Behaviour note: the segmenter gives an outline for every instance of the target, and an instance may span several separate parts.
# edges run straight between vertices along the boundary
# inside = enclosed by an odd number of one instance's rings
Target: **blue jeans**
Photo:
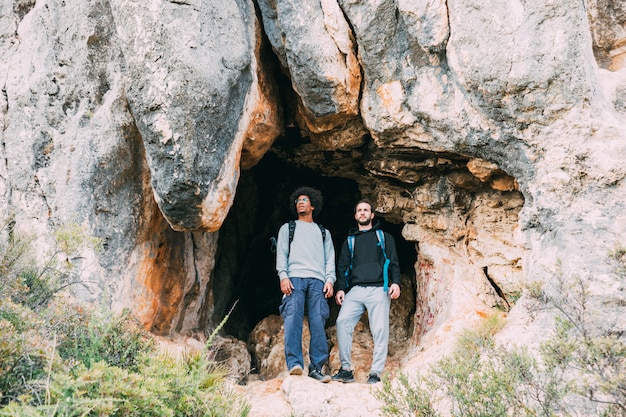
[[[351,354],[354,328],[364,312],[367,310],[368,314],[370,329],[373,337],[374,345],[373,357],[370,372],[380,375],[385,367],[388,349],[390,299],[388,292],[384,292],[383,287],[365,287],[355,286],[346,294],[340,309],[336,323],[337,337],[342,368],[347,370],[351,369]]]
[[[310,366],[320,371],[328,359],[328,344],[325,331],[325,324],[330,314],[329,307],[323,292],[324,282],[314,278],[290,278],[294,288],[291,295],[284,295],[280,310],[284,320],[285,338],[285,354],[288,370],[299,364],[304,369],[304,364],[302,352],[302,331],[305,308],[306,305],[310,336],[309,354]]]

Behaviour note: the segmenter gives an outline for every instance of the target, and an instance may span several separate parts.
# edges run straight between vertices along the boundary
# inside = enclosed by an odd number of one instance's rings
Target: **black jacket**
[[[354,255],[352,261],[352,273],[350,279],[350,287],[357,286],[383,286],[383,268],[385,260],[382,250],[378,245],[378,239],[375,231],[379,229],[379,222],[374,222],[373,227],[366,231],[360,231],[357,229],[351,229],[348,235],[355,236],[354,245]],[[394,283],[400,285],[400,271],[398,257],[394,237],[384,231],[386,254],[390,261],[388,275],[389,279],[388,286]],[[345,273],[350,265],[351,257],[347,239],[343,243],[338,261],[337,274],[337,291],[349,289],[347,285]]]

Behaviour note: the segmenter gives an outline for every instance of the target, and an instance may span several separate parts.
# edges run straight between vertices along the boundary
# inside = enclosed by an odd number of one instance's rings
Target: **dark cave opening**
[[[355,227],[353,212],[354,204],[362,195],[355,181],[337,177],[326,177],[309,169],[294,167],[270,151],[254,168],[242,172],[234,203],[220,231],[213,278],[213,290],[215,297],[213,323],[219,323],[237,301],[236,306],[223,327],[222,333],[246,341],[256,324],[266,317],[279,314],[278,307],[282,296],[275,267],[275,256],[271,251],[270,237],[276,236],[281,225],[293,217],[289,209],[289,196],[294,189],[302,185],[311,186],[320,190],[324,197],[324,207],[317,220],[330,231],[337,256],[349,229]],[[416,250],[415,243],[405,241],[401,234],[403,225],[390,223],[378,215],[382,228],[394,236],[399,254],[402,275],[415,276]],[[332,314],[327,326],[333,326],[338,309],[333,299],[329,299]]]

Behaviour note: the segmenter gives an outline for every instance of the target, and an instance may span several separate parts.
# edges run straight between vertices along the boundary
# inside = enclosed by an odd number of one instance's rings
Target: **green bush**
[[[66,360],[80,362],[88,368],[98,362],[104,362],[109,365],[136,370],[138,365],[138,357],[143,353],[154,351],[154,343],[148,334],[132,316],[129,310],[125,310],[119,315],[101,310],[86,311],[78,307],[71,308],[66,305],[61,305],[62,313],[55,314],[50,321],[51,328],[60,335],[58,350],[61,357]]]
[[[595,409],[596,415],[606,417],[626,417],[626,346],[623,332],[612,330],[597,313],[591,312],[588,301],[589,293],[586,285],[579,277],[568,284],[562,281],[554,296],[547,295],[541,287],[534,286],[530,299],[535,303],[545,303],[557,312],[554,336],[543,342],[538,352],[530,352],[522,348],[507,348],[496,345],[493,337],[504,324],[500,318],[491,316],[473,330],[465,331],[459,338],[457,347],[453,354],[440,360],[410,383],[404,374],[392,385],[384,385],[378,395],[383,404],[383,411],[385,416],[436,416],[437,407],[445,408],[447,414],[457,417],[549,417],[577,415],[575,403],[582,399],[589,401]],[[619,259],[625,258],[620,252]]]
[[[482,330],[476,332],[466,331],[460,341],[458,349],[451,355],[439,361],[422,375],[418,376],[413,383],[408,383],[407,375],[400,375],[397,382],[388,387],[383,386],[383,390],[378,394],[380,400],[384,402],[383,413],[387,416],[438,416],[437,407],[432,403],[449,404],[447,414],[460,417],[505,417],[510,416],[521,417],[556,416],[560,407],[559,400],[565,391],[556,374],[547,379],[542,380],[542,372],[533,355],[523,349],[506,349],[495,345],[493,338]],[[560,385],[558,389],[553,388],[555,384]]]
[[[37,268],[30,257],[29,240],[17,237],[11,232],[9,241],[0,243],[0,416],[40,417],[49,416],[247,416],[250,407],[240,398],[226,389],[223,370],[207,359],[207,351],[176,359],[156,353],[153,339],[127,311],[117,314],[74,304],[62,297],[64,289],[77,280],[72,270],[72,253],[79,250],[85,243],[94,244],[93,240],[84,238],[79,227],[64,227],[57,232],[57,247],[43,267]]]
[[[48,361],[46,350],[47,342],[43,339],[39,330],[42,324],[27,307],[14,303],[9,299],[0,299],[0,406],[5,405],[23,395],[29,394],[35,396],[39,396],[43,394],[36,381],[45,376],[46,365]]]
[[[0,242],[0,407],[25,395],[40,399],[42,392],[40,379],[44,376],[51,356],[55,355],[53,337],[48,338],[48,333],[42,316],[45,305],[49,302],[60,287],[59,279],[65,276],[53,268],[54,262],[51,258],[44,267],[38,267],[32,255],[32,237],[19,235],[9,226],[6,231],[7,239]]]
[[[588,301],[589,295],[588,288],[579,277],[568,283],[559,280],[558,296],[547,297],[551,305],[561,314],[556,319],[555,336],[542,345],[542,357],[547,366],[552,369],[573,370],[577,377],[568,379],[572,392],[597,404],[603,415],[614,417],[620,416],[626,417],[626,336],[622,329],[614,329],[611,321],[592,311]]]
[[[411,383],[406,374],[400,374],[396,380],[396,383],[391,383],[389,379],[383,379],[383,385],[381,390],[374,392],[374,396],[383,402],[382,413],[387,416],[414,417],[440,417],[433,405],[433,393],[426,387],[424,387],[425,381],[423,378],[418,378],[418,383]]]
[[[32,298],[34,303],[38,302],[33,299],[38,298],[39,288],[34,288],[44,284],[45,280],[36,280],[39,275],[37,269],[33,266],[35,262],[30,255],[30,247],[32,238],[16,236],[9,230],[9,239],[5,242],[0,241],[0,298],[4,299],[9,298],[15,303],[24,304],[32,307],[33,303],[29,302]]]
[[[59,372],[52,374],[47,397],[45,402],[37,404],[32,401],[17,401],[0,410],[0,416],[20,416],[24,415],[43,416],[124,416],[128,417],[159,416],[185,417],[218,416],[248,416],[249,407],[237,396],[225,390],[223,382],[223,372],[206,359],[205,352],[179,359],[174,359],[164,355],[143,356],[137,372],[100,362],[95,363],[89,368],[81,364],[72,368],[70,372]]]
[[[55,239],[53,247],[50,252],[45,254],[44,264],[40,265],[32,255],[32,247],[33,237],[20,235],[14,232],[12,226],[7,228],[8,239],[0,242],[0,298],[9,297],[16,303],[23,304],[35,310],[45,307],[55,294],[67,287],[80,281],[80,277],[74,276],[74,266],[69,259],[76,256],[81,249],[88,248],[99,250],[100,243],[98,239],[88,237],[79,225],[73,221],[63,224],[55,230],[54,235]]]

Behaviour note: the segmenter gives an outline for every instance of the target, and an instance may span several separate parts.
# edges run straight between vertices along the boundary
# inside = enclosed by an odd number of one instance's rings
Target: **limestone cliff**
[[[130,307],[149,330],[161,335],[201,334],[211,330],[245,287],[259,291],[233,313],[232,333],[242,338],[276,307],[264,295],[278,290],[273,278],[248,282],[270,255],[258,248],[284,219],[285,196],[302,181],[321,185],[331,201],[325,213],[337,245],[352,224],[350,206],[360,194],[376,201],[378,213],[408,245],[404,271],[409,297],[400,307],[397,340],[403,347],[399,360],[412,367],[418,350],[435,355],[454,333],[497,304],[516,313],[510,325],[529,337],[544,331],[545,321],[531,321],[513,302],[525,283],[539,281],[549,291],[559,276],[582,276],[591,286],[593,303],[622,330],[626,330],[624,283],[613,281],[606,254],[626,244],[626,4],[619,1],[536,1],[276,0],[170,1],[94,0],[16,0],[0,4],[0,224],[14,223],[21,232],[36,234],[42,254],[49,245],[53,229],[71,219],[104,242],[103,252],[86,252],[73,261],[88,278],[73,290],[84,301],[104,300],[113,308]]]

